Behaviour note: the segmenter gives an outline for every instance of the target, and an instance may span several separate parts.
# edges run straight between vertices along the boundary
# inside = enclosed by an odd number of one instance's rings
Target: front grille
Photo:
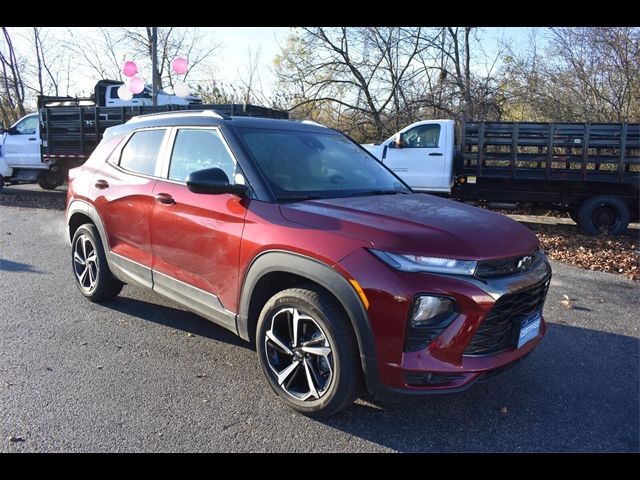
[[[480,325],[474,336],[464,351],[464,355],[485,355],[495,353],[515,346],[516,338],[514,342],[516,322],[542,310],[549,285],[550,277],[548,276],[540,282],[516,292],[506,294],[499,298]]]
[[[539,259],[539,252],[536,252],[527,256],[520,255],[520,256],[503,259],[493,260],[479,261],[474,275],[480,278],[486,279],[515,274],[526,270],[535,264]],[[530,263],[526,263],[525,259],[531,256]]]

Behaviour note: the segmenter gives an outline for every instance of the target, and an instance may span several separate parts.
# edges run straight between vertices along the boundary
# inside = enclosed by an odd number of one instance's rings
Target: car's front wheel
[[[256,346],[260,364],[271,387],[288,406],[306,415],[321,417],[329,416],[345,408],[353,402],[360,392],[362,377],[356,340],[346,315],[336,300],[326,292],[312,285],[280,291],[264,305],[257,324]]]
[[[101,240],[95,226],[91,224],[84,224],[77,229],[72,240],[72,264],[76,285],[82,294],[90,300],[96,302],[109,299],[118,295],[123,287],[123,283],[114,277],[109,270]]]

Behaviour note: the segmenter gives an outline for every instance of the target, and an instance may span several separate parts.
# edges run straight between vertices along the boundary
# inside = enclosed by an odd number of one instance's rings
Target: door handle
[[[155,195],[155,200],[160,203],[163,204],[168,205],[172,205],[176,203],[174,199],[170,194],[164,193],[159,193]]]
[[[35,141],[38,139],[36,138],[30,138],[27,140],[31,141]]]
[[[103,179],[100,179],[95,182],[95,187],[101,190],[109,187],[109,185],[107,181]]]
[[[443,156],[443,154],[438,152],[433,152],[428,154],[430,156]]]

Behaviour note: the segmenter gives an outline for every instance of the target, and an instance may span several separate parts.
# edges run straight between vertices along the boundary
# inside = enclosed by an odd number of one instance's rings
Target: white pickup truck
[[[593,234],[605,230],[610,234],[624,233],[629,222],[638,220],[640,173],[640,123],[553,123],[521,122],[481,122],[469,121],[456,126],[453,120],[424,120],[409,125],[379,144],[362,145],[416,191],[431,193],[470,203],[477,203],[500,207],[520,205],[532,205],[565,211],[588,233]]]

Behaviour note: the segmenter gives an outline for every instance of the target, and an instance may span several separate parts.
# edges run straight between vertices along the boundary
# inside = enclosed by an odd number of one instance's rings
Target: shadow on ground
[[[32,265],[0,258],[0,270],[8,271],[13,272],[26,272],[42,274],[43,272],[39,271]]]
[[[105,307],[151,322],[198,336],[207,338],[246,348],[251,348],[250,344],[241,339],[233,333],[193,313],[176,308],[143,301],[136,299],[119,296],[105,303]]]

